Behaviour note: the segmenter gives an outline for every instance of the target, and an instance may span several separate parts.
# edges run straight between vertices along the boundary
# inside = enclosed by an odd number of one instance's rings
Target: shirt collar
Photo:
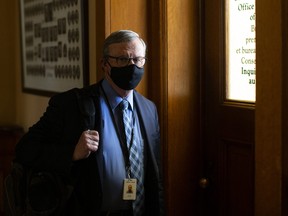
[[[112,109],[114,112],[114,110],[119,104],[123,99],[125,99],[129,102],[132,109],[133,111],[133,92],[126,97],[124,98],[120,97],[117,93],[112,87],[106,79],[104,79],[102,83],[102,86],[107,96],[107,98]]]

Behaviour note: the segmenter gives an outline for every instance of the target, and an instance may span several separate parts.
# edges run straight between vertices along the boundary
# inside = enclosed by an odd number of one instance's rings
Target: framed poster
[[[50,96],[57,93],[76,87],[80,88],[88,84],[88,44],[88,34],[87,25],[88,21],[87,6],[87,0],[20,0],[21,41],[22,67],[22,91],[34,94]]]

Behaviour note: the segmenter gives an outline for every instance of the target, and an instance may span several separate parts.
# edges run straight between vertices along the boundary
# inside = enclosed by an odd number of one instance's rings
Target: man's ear
[[[105,68],[107,65],[107,60],[106,59],[102,58],[100,62],[102,70],[104,70],[104,66]]]
[[[109,73],[110,69],[109,63],[108,63],[107,59],[103,58],[101,60],[101,67],[102,71],[106,74],[107,73]]]
[[[109,65],[108,60],[107,58],[103,58],[101,59],[101,63],[104,67],[105,66]]]

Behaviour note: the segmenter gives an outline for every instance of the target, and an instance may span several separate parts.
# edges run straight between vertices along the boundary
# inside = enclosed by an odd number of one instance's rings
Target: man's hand
[[[99,142],[99,135],[98,131],[92,130],[86,130],[88,131],[83,131],[83,132],[80,137],[74,151],[73,155],[73,159],[74,161],[87,158],[91,153],[91,152],[95,152],[98,150]]]

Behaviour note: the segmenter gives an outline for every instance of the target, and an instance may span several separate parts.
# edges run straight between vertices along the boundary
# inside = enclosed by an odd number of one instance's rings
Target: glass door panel
[[[226,0],[225,10],[226,44],[225,43],[226,51],[226,92],[226,100],[240,101],[245,102],[255,102],[256,98],[256,48],[256,19],[255,0]]]

